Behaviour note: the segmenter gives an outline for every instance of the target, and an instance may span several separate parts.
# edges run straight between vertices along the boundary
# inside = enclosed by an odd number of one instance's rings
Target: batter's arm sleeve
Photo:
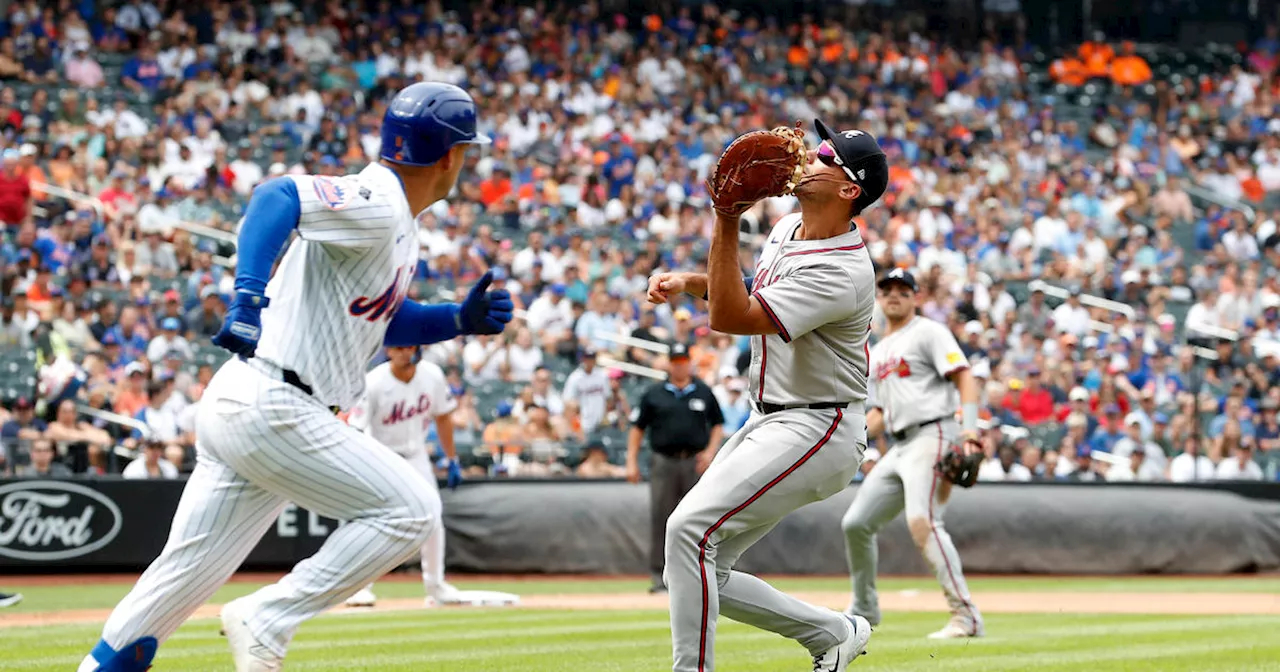
[[[777,333],[786,343],[826,324],[850,317],[857,303],[852,295],[856,290],[848,274],[835,265],[817,264],[798,269],[769,286],[758,289],[753,296],[777,329]]]
[[[300,201],[296,183],[290,178],[276,178],[257,187],[252,194],[237,239],[237,261],[235,289],[263,296],[275,260],[293,231],[298,227],[300,219]]]
[[[926,359],[937,372],[945,378],[949,378],[958,371],[969,367],[969,363],[953,334],[949,329],[938,323],[930,323],[932,333],[929,338],[917,341],[924,348]]]
[[[293,176],[286,179],[294,182],[301,204],[302,219],[298,227],[300,238],[327,245],[358,250],[385,243],[397,226],[397,218],[403,216],[377,193],[362,185],[357,177]]]
[[[392,319],[384,336],[384,345],[391,347],[401,347],[423,345],[454,339],[461,331],[458,304],[424,304],[409,300],[405,300]]]

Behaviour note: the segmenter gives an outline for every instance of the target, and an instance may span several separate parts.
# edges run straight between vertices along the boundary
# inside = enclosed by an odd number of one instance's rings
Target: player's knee
[[[852,507],[842,518],[841,522],[841,526],[846,536],[859,537],[868,537],[874,534],[875,530],[873,530],[869,520],[862,516],[860,511]]]
[[[701,537],[693,518],[685,511],[678,507],[669,518],[666,526],[665,549],[669,564],[673,555],[684,554],[692,551],[697,545]]]
[[[917,547],[921,549],[925,548],[933,531],[933,524],[929,518],[917,516],[915,517],[909,517],[907,521],[909,530],[912,538]]]
[[[397,506],[391,516],[394,520],[394,527],[403,537],[420,544],[428,538],[437,525],[442,524],[438,497],[433,502],[432,493],[416,493],[412,497]]]

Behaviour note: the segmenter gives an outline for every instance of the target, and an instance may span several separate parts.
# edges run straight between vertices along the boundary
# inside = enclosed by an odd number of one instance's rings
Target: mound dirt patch
[[[974,600],[985,613],[1111,613],[1189,615],[1280,615],[1280,595],[1251,593],[1146,593],[986,592],[974,594]],[[525,596],[517,607],[497,607],[493,608],[591,610],[627,610],[666,609],[669,601],[665,595],[619,593],[615,594],[554,594]],[[110,615],[108,609],[17,613],[0,613],[0,628],[102,623]],[[881,606],[884,611],[947,611],[947,606],[940,592],[900,591],[881,594]],[[331,613],[346,614],[419,610],[424,608],[420,598],[382,599],[375,608],[337,608]],[[824,592],[796,592],[795,596],[815,604],[840,609],[847,605],[848,593]],[[192,619],[215,618],[221,605],[207,604],[197,609]],[[467,609],[473,607],[440,607],[444,609]]]

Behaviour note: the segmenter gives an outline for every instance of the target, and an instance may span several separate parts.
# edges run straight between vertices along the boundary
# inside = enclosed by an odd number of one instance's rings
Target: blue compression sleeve
[[[295,180],[282,176],[261,185],[254,190],[245,214],[245,219],[238,238],[238,259],[235,289],[263,295],[271,273],[272,265],[287,241],[291,232],[297,228],[300,216],[300,202]]]
[[[429,344],[449,340],[459,335],[460,327],[458,320],[459,304],[426,304],[405,300],[393,317],[384,336],[384,345],[392,347],[403,347]]]

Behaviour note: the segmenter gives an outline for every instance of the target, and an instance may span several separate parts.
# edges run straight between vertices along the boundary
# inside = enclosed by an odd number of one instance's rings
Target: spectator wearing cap
[[[199,293],[201,301],[199,306],[193,308],[187,312],[185,319],[189,332],[197,338],[210,338],[218,333],[221,327],[225,310],[225,304],[215,285],[210,284],[202,288]]]
[[[579,366],[569,375],[564,385],[563,398],[566,402],[576,402],[581,413],[582,433],[589,435],[604,419],[610,386],[606,371],[597,365],[597,351],[589,346],[582,349]]]
[[[42,438],[31,441],[29,449],[29,464],[15,466],[14,477],[27,478],[40,478],[53,479],[72,478],[73,472],[65,464],[55,461],[56,454],[53,442],[47,439]]]
[[[1261,403],[1255,430],[1255,439],[1259,450],[1263,453],[1280,451],[1280,418],[1277,412],[1278,405],[1276,399],[1272,397],[1266,397]]]
[[[1097,421],[1094,417],[1089,407],[1090,397],[1088,390],[1081,386],[1075,386],[1068,394],[1068,404],[1058,412],[1058,420],[1065,422],[1069,416],[1077,415],[1086,420],[1086,436],[1091,435],[1097,426]]]
[[[525,445],[522,425],[513,415],[513,405],[506,401],[500,401],[495,408],[495,417],[483,430],[482,443],[493,457],[495,467],[501,466],[506,473],[515,473],[519,471],[520,457]]]
[[[177,351],[185,359],[189,359],[193,356],[189,342],[181,334],[182,320],[177,317],[164,317],[159,322],[160,333],[153,338],[147,348],[147,358],[152,362],[158,362],[165,358],[170,351]]]
[[[603,443],[597,439],[588,442],[584,450],[582,462],[574,472],[579,478],[590,479],[611,479],[622,478],[626,476],[626,468],[610,463],[608,459],[608,454]]]
[[[1164,480],[1164,469],[1156,465],[1151,459],[1159,450],[1152,444],[1145,446],[1138,444],[1128,454],[1120,457],[1128,457],[1127,461],[1111,464],[1107,467],[1106,478],[1107,482],[1152,482]]]
[[[118,391],[115,395],[114,408],[115,412],[130,417],[134,417],[148,405],[149,401],[147,386],[147,374],[146,367],[140,362],[131,362],[124,369],[124,379],[121,383]]]
[[[689,351],[685,345],[676,343],[669,354],[669,376],[667,381],[650,386],[643,394],[632,416],[632,427],[628,435],[627,478],[632,484],[640,481],[639,455],[642,441],[647,434],[651,451],[650,472],[651,541],[650,551],[651,592],[665,592],[662,579],[667,520],[680,502],[710,465],[720,445],[724,421],[718,400],[706,383],[695,377]]]
[[[28,397],[18,397],[9,405],[10,417],[0,428],[0,459],[2,463],[5,454],[13,455],[19,442],[30,442],[44,437],[48,427],[46,423],[35,416],[33,401]]]
[[[0,221],[13,228],[23,224],[30,223],[34,197],[29,178],[19,170],[20,151],[11,147],[0,152],[0,204]]]
[[[142,442],[141,455],[137,457],[126,466],[121,474],[123,478],[132,480],[155,479],[176,479],[179,475],[179,469],[168,460],[164,458],[165,448],[165,443],[155,438],[150,438]]]
[[[1216,448],[1223,456],[1215,468],[1214,478],[1218,480],[1231,481],[1259,481],[1263,479],[1262,467],[1253,459],[1253,442],[1251,437],[1243,436],[1235,423],[1229,423],[1221,438],[1221,444]]]
[[[1094,482],[1102,480],[1100,469],[1092,458],[1093,449],[1087,444],[1071,445],[1075,462],[1069,466],[1070,472],[1065,476],[1066,480],[1077,482]]]
[[[1104,409],[1105,420],[1090,436],[1087,447],[1097,451],[1110,453],[1117,442],[1124,438],[1125,434],[1122,425],[1121,408],[1116,404],[1108,404]]]
[[[1024,389],[1019,390],[1011,397],[1007,397],[1006,401],[1025,425],[1030,426],[1038,425],[1051,420],[1054,412],[1054,403],[1052,395],[1043,385],[1041,378],[1041,370],[1033,367],[1027,371],[1027,376]]]
[[[1136,412],[1132,412],[1125,417],[1125,436],[1114,444],[1110,452],[1117,457],[1129,457],[1134,451],[1141,450],[1145,453],[1143,463],[1149,465],[1148,469],[1163,475],[1168,465],[1168,459],[1161,448],[1144,435],[1144,431],[1141,419]]]
[[[751,413],[750,401],[746,393],[747,387],[747,379],[737,376],[723,378],[722,384],[714,387],[724,419],[724,432],[730,435],[744,426]]]
[[[148,344],[145,328],[140,324],[140,316],[139,309],[135,306],[125,306],[120,312],[119,322],[110,331],[114,336],[121,349],[120,353],[126,362],[130,362],[146,355]]]

